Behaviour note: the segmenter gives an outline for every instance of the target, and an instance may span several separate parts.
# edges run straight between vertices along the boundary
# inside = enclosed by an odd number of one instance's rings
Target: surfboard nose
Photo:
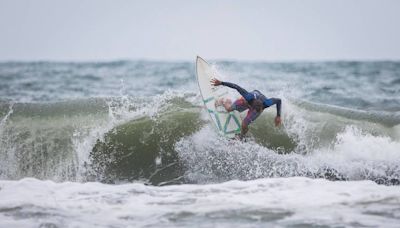
[[[198,55],[197,54],[196,61],[197,64],[204,63],[208,64],[207,61],[206,61],[201,57]]]

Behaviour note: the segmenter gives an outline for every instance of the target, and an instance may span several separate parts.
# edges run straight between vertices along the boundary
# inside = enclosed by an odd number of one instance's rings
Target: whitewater
[[[109,62],[1,62],[0,68],[0,227],[174,227],[179,226],[216,227],[321,227],[398,227],[400,217],[400,62],[299,62],[277,63],[220,61],[212,62],[216,74],[220,79],[236,83],[249,90],[258,89],[268,97],[282,98],[282,127],[276,128],[273,123],[276,107],[270,107],[252,124],[246,141],[233,141],[218,136],[208,118],[208,113],[203,108],[196,80],[194,62],[134,61],[114,61]],[[238,99],[238,94],[232,89],[230,96]]]

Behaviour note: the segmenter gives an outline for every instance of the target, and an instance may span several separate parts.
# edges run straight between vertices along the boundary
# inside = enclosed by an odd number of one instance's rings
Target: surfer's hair
[[[252,101],[251,105],[257,112],[261,112],[263,109],[263,102],[261,100],[257,99],[256,99]]]

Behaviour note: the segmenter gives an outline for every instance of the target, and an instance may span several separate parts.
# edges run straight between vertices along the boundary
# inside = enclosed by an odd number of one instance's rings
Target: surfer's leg
[[[243,139],[245,135],[248,131],[248,127],[250,123],[256,119],[260,114],[262,112],[258,112],[254,109],[249,109],[249,110],[246,116],[243,120],[241,126],[241,131],[239,136],[239,139]]]
[[[257,112],[257,110],[252,108],[250,108],[246,116],[243,121],[243,123],[247,126],[252,122],[259,117],[262,112]]]
[[[262,112],[257,112],[256,109],[254,109],[250,108],[245,118],[243,119],[241,127],[241,132],[239,138],[242,139],[248,131],[248,125],[256,119]]]
[[[238,99],[237,99],[234,103],[230,105],[229,110],[231,111],[235,110],[241,112],[242,112],[248,109],[249,107],[249,106],[246,100],[242,97]],[[226,110],[228,110],[227,107]]]
[[[247,122],[243,121],[241,127],[241,132],[239,138],[242,139],[248,131],[248,124],[245,123]]]

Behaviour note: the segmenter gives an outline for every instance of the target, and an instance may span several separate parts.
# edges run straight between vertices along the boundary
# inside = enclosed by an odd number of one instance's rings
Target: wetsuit
[[[249,109],[247,115],[243,121],[247,125],[254,121],[263,111],[258,112],[252,104],[255,99],[260,100],[263,104],[263,109],[267,108],[275,104],[277,109],[277,116],[281,116],[281,99],[277,98],[268,98],[259,91],[255,90],[251,92],[249,92],[237,85],[232,83],[226,82],[221,82],[221,86],[222,85],[235,89],[243,96],[237,100],[232,104],[231,108],[240,112],[242,112],[247,109]]]

